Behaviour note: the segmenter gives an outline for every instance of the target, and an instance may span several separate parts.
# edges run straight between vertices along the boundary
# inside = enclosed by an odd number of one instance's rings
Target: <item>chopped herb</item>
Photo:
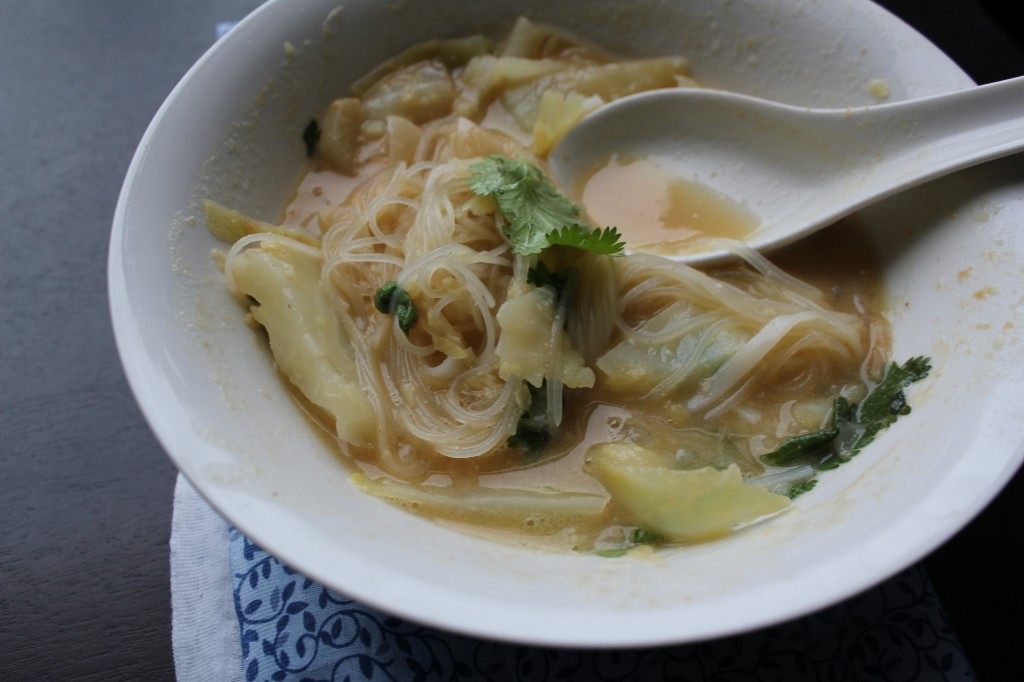
[[[527,281],[537,287],[552,286],[556,291],[560,291],[566,285],[570,270],[551,271],[543,261],[538,261],[536,265],[528,270]]]
[[[527,281],[537,287],[550,286],[555,292],[557,299],[561,300],[565,292],[569,292],[569,296],[573,296],[578,286],[578,271],[574,268],[553,271],[542,261],[538,261],[536,265],[528,270]]]
[[[391,307],[391,301],[396,291],[399,287],[396,281],[392,280],[385,283],[384,285],[377,289],[374,295],[374,306],[380,313],[389,314],[392,312]]]
[[[474,174],[469,181],[470,188],[478,195],[493,197],[508,224],[502,229],[517,255],[534,255],[555,243],[612,255],[621,254],[623,246],[616,228],[607,228],[603,231],[592,228],[579,219],[580,209],[557,191],[538,168],[521,159],[513,159],[499,155],[491,155],[470,167]]]
[[[814,478],[810,478],[793,484],[789,489],[786,494],[790,499],[794,499],[799,496],[813,489],[818,481]]]
[[[637,527],[628,532],[625,541],[626,546],[622,546],[609,549],[595,551],[596,555],[606,558],[618,558],[626,555],[630,549],[639,545],[651,545],[656,546],[664,543],[664,539],[658,535]]]
[[[307,158],[312,158],[316,153],[318,145],[321,135],[321,131],[316,120],[312,119],[304,130],[302,135],[302,139],[305,145]]]
[[[374,293],[374,305],[377,310],[382,313],[396,316],[400,329],[407,335],[418,320],[418,313],[409,294],[398,285],[396,281],[392,280],[387,282]]]
[[[535,456],[541,453],[551,441],[554,428],[547,419],[547,392],[545,382],[539,388],[527,383],[530,394],[530,404],[520,418],[516,431],[507,441],[508,446],[522,449],[527,455]]]
[[[853,409],[845,398],[840,396],[834,400],[830,426],[826,429],[806,433],[788,438],[775,450],[762,456],[763,461],[769,464],[777,466],[789,466],[799,463],[808,457],[825,449],[829,449],[840,433],[840,425],[849,423],[853,417]]]
[[[786,466],[806,462],[821,470],[834,468],[854,457],[883,430],[911,411],[903,391],[910,384],[926,377],[931,368],[929,359],[915,356],[901,366],[892,362],[882,380],[859,405],[850,404],[843,396],[835,399],[829,428],[788,438],[774,451],[761,456],[765,463],[777,466]]]
[[[569,246],[604,255],[620,255],[624,249],[624,243],[621,239],[622,235],[613,227],[607,227],[602,230],[583,226],[577,223],[554,231],[548,237],[549,244]]]
[[[635,528],[630,535],[630,542],[634,545],[647,544],[654,545],[661,544],[664,540],[656,534],[640,528]]]

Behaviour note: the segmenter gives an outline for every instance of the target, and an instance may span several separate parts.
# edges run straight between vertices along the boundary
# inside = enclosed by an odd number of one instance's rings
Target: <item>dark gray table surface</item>
[[[148,429],[128,390],[114,347],[106,299],[106,257],[110,223],[123,176],[146,125],[174,84],[213,41],[216,22],[239,19],[260,3],[253,0],[0,0],[0,365],[0,680],[173,680],[170,629],[168,542],[175,471]],[[1023,477],[1020,473],[990,508],[925,563],[981,681],[1019,679],[1017,654],[1024,590],[1011,554],[1021,543]],[[979,0],[886,0],[884,4],[938,44],[980,83],[1024,74],[1023,28],[995,1],[988,8]]]

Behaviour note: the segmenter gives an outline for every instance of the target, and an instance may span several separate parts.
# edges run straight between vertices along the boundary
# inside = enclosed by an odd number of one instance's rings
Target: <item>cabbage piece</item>
[[[422,136],[422,132],[419,126],[400,116],[390,115],[386,117],[385,138],[385,146],[389,161],[394,163],[403,162],[410,164],[414,162],[416,152],[419,146]]]
[[[460,117],[448,129],[449,133],[447,142],[454,157],[466,159],[497,154],[511,156],[523,153],[523,146],[512,137],[500,131],[482,127],[469,119]]]
[[[501,57],[495,59],[490,75],[490,87],[495,90],[517,87],[564,70],[570,67],[568,62],[552,59],[526,59],[515,57]]]
[[[544,91],[540,101],[538,113],[533,126],[533,153],[539,156],[545,156],[569,129],[576,125],[584,116],[600,107],[604,102],[599,96],[586,97],[574,92],[564,94],[552,90]]]
[[[610,493],[614,505],[624,512],[630,522],[666,541],[687,542],[709,539],[727,534],[735,527],[781,511],[789,505],[789,498],[745,482],[738,467],[734,464],[723,470],[707,467],[689,470],[674,468],[674,457],[632,444],[606,443],[593,446],[587,453],[588,469]]]
[[[709,377],[723,364],[740,350],[749,339],[750,335],[732,327],[716,326],[719,316],[706,313],[702,315],[682,304],[674,304],[640,325],[637,329],[652,339],[630,338],[618,343],[597,360],[596,366],[602,373],[602,385],[612,390],[627,391],[652,391],[656,389],[661,393],[695,387],[697,383]],[[680,328],[682,333],[674,335],[669,331],[674,328]],[[664,334],[664,340],[657,340],[659,334]]]
[[[443,313],[432,307],[428,312],[420,327],[430,335],[433,346],[440,352],[451,358],[459,360],[470,358],[473,352],[466,342],[463,336],[456,330]]]
[[[493,46],[491,40],[479,35],[462,38],[448,39],[434,39],[415,44],[381,64],[353,84],[352,91],[357,95],[362,95],[383,79],[404,67],[426,60],[436,60],[450,69],[464,65],[475,57],[489,53]]]
[[[204,215],[208,229],[214,237],[227,243],[232,244],[243,237],[260,233],[269,233],[278,234],[311,246],[319,247],[321,241],[319,237],[296,227],[284,225],[276,225],[256,220],[241,213],[209,200],[203,200]]]
[[[606,496],[577,492],[564,492],[546,488],[534,490],[476,487],[466,488],[408,484],[382,478],[373,478],[357,473],[351,478],[359,488],[400,508],[430,517],[482,526],[508,529],[535,535],[551,534],[581,523],[594,522],[604,513],[608,500]]]
[[[368,120],[385,120],[388,115],[400,116],[418,125],[446,116],[451,112],[456,93],[453,81],[446,68],[438,62],[424,61],[400,69],[380,80],[366,92],[362,99],[364,116]]]
[[[346,175],[354,175],[358,168],[358,155],[360,144],[359,136],[363,118],[362,106],[359,100],[355,98],[336,99],[331,105],[324,117],[321,135],[318,148],[320,156],[328,168]]]
[[[555,314],[555,293],[550,287],[539,287],[509,299],[498,309],[497,318],[501,331],[496,350],[499,360],[499,375],[504,379],[517,378],[528,382],[536,387],[540,387],[551,364],[552,344],[552,330]],[[563,335],[560,352],[561,379],[564,385],[574,388],[593,386],[595,378],[593,371],[584,366],[583,358],[569,344],[567,336]]]
[[[376,418],[370,402],[360,388],[352,347],[327,297],[320,288],[321,260],[304,250],[288,247],[279,240],[261,242],[258,248],[250,248],[235,255],[231,262],[231,275],[238,290],[258,302],[250,308],[253,318],[266,329],[276,364],[286,377],[314,404],[325,410],[334,420],[336,433],[344,441],[364,448],[376,443]]]
[[[524,130],[531,130],[536,120],[543,93],[548,90],[564,93],[575,92],[584,97],[596,96],[607,102],[632,94],[655,89],[676,87],[680,83],[676,76],[684,76],[688,67],[688,61],[680,57],[665,57],[604,64],[595,64],[566,68],[516,87],[511,88],[501,95],[500,100],[512,116]]]
[[[574,349],[568,336],[564,334],[561,338],[561,356],[560,363],[562,384],[570,388],[589,388],[594,386],[596,377],[592,369],[586,366],[582,355]]]
[[[570,49],[579,49],[580,45],[576,39],[560,35],[554,30],[536,24],[524,16],[520,16],[515,23],[511,32],[497,51],[498,56],[516,57],[530,59],[536,59],[561,54]]]

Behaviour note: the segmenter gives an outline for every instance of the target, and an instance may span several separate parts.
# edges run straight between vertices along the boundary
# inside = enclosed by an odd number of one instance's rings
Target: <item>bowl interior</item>
[[[1013,226],[1024,217],[1024,165],[1012,158],[949,177],[878,204],[856,216],[884,260],[896,359],[929,354],[936,369],[910,396],[915,410],[844,468],[829,473],[784,516],[715,543],[661,552],[644,560],[547,553],[481,540],[410,516],[356,490],[332,446],[308,422],[281,386],[269,354],[242,319],[210,257],[217,245],[204,226],[198,202],[207,197],[265,220],[275,220],[305,165],[300,133],[307,122],[372,66],[419,39],[481,32],[500,35],[519,14],[559,25],[625,54],[686,54],[697,78],[710,85],[803,105],[842,106],[873,103],[872,81],[883,81],[895,100],[968,87],[968,78],[931,44],[883,10],[865,0],[822,3],[795,0],[579,1],[538,4],[491,0],[393,3],[271,0],[229,33],[185,76],[158,113],[140,145],[118,203],[110,249],[110,295],[115,332],[127,375],[148,420],[175,463],[229,521],[292,567],[358,600],[427,624],[487,637],[548,645],[601,646],[649,645],[709,638],[762,626],[820,608],[878,582],[923,556],[959,529],[997,493],[1024,457],[1024,393],[1019,356],[1024,305],[1019,289],[1021,236]]]

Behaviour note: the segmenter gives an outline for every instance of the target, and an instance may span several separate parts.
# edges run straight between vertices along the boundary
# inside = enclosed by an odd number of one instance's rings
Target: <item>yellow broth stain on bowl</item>
[[[679,253],[685,242],[701,237],[719,237],[743,240],[756,229],[760,221],[755,214],[731,198],[703,184],[674,176],[654,161],[645,157],[626,157],[614,155],[585,180],[581,194],[583,204],[594,225],[615,226],[622,234],[628,250],[664,254]]]

